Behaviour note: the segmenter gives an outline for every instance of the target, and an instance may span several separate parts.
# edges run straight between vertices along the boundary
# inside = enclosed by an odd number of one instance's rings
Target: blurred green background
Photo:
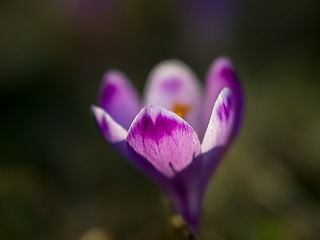
[[[274,2],[258,0],[153,0],[56,0],[42,1],[6,0],[0,2],[0,104],[1,108],[0,129],[0,239],[118,240],[170,239],[169,220],[171,212],[161,191],[146,177],[127,162],[106,143],[96,127],[89,109],[96,101],[102,75],[107,69],[116,68],[126,72],[141,94],[150,69],[160,61],[169,58],[177,58],[187,63],[203,81],[208,67],[217,56],[226,55],[232,59],[240,74],[246,94],[247,105],[245,122],[240,135],[214,176],[205,199],[202,226],[203,240],[311,240],[320,239],[320,59],[320,5],[318,1],[283,0]]]

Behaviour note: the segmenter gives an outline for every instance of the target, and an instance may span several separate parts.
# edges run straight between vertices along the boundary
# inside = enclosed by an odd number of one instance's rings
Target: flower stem
[[[185,223],[183,219],[180,215],[174,215],[170,220],[170,227],[172,228],[173,236],[174,234],[174,239],[181,240],[197,240],[196,236],[195,236]]]

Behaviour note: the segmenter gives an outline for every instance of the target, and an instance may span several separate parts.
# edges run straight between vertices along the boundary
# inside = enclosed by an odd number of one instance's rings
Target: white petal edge
[[[216,147],[221,146],[228,144],[230,137],[231,132],[234,122],[234,105],[232,96],[231,92],[229,88],[224,88],[220,93],[214,105],[208,126],[206,131],[202,142],[201,149],[202,153],[205,153]],[[222,105],[227,104],[228,101],[231,101],[231,109],[228,116],[228,120],[224,121],[221,120],[218,113],[219,109]]]
[[[110,115],[101,108],[96,106],[92,106],[91,109],[94,115],[99,128],[103,135],[106,139],[108,141],[111,143],[117,143],[125,140],[128,134],[127,130],[126,130],[120,125],[116,122],[113,119]]]

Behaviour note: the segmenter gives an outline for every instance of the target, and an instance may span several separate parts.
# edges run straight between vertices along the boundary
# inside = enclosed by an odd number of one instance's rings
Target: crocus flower
[[[202,204],[205,190],[210,178],[227,149],[237,134],[241,125],[244,101],[242,89],[237,75],[229,59],[223,57],[216,60],[211,66],[207,75],[204,92],[197,80],[195,74],[183,63],[177,60],[163,61],[152,70],[147,83],[143,100],[142,101],[124,73],[115,70],[109,71],[104,75],[99,98],[99,106],[93,106],[92,110],[99,128],[105,138],[130,161],[153,179],[164,191],[168,197],[175,211],[181,215],[193,233],[198,236]]]

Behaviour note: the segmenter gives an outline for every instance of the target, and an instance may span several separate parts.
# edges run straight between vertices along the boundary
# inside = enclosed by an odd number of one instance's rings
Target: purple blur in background
[[[187,47],[192,49],[192,55],[198,58],[209,57],[210,51],[215,51],[219,53],[222,53],[228,49],[236,40],[238,36],[238,23],[242,13],[242,8],[246,0],[199,0],[201,1],[193,0],[179,0],[177,8],[180,14],[181,12],[181,21],[182,37],[186,39]]]

